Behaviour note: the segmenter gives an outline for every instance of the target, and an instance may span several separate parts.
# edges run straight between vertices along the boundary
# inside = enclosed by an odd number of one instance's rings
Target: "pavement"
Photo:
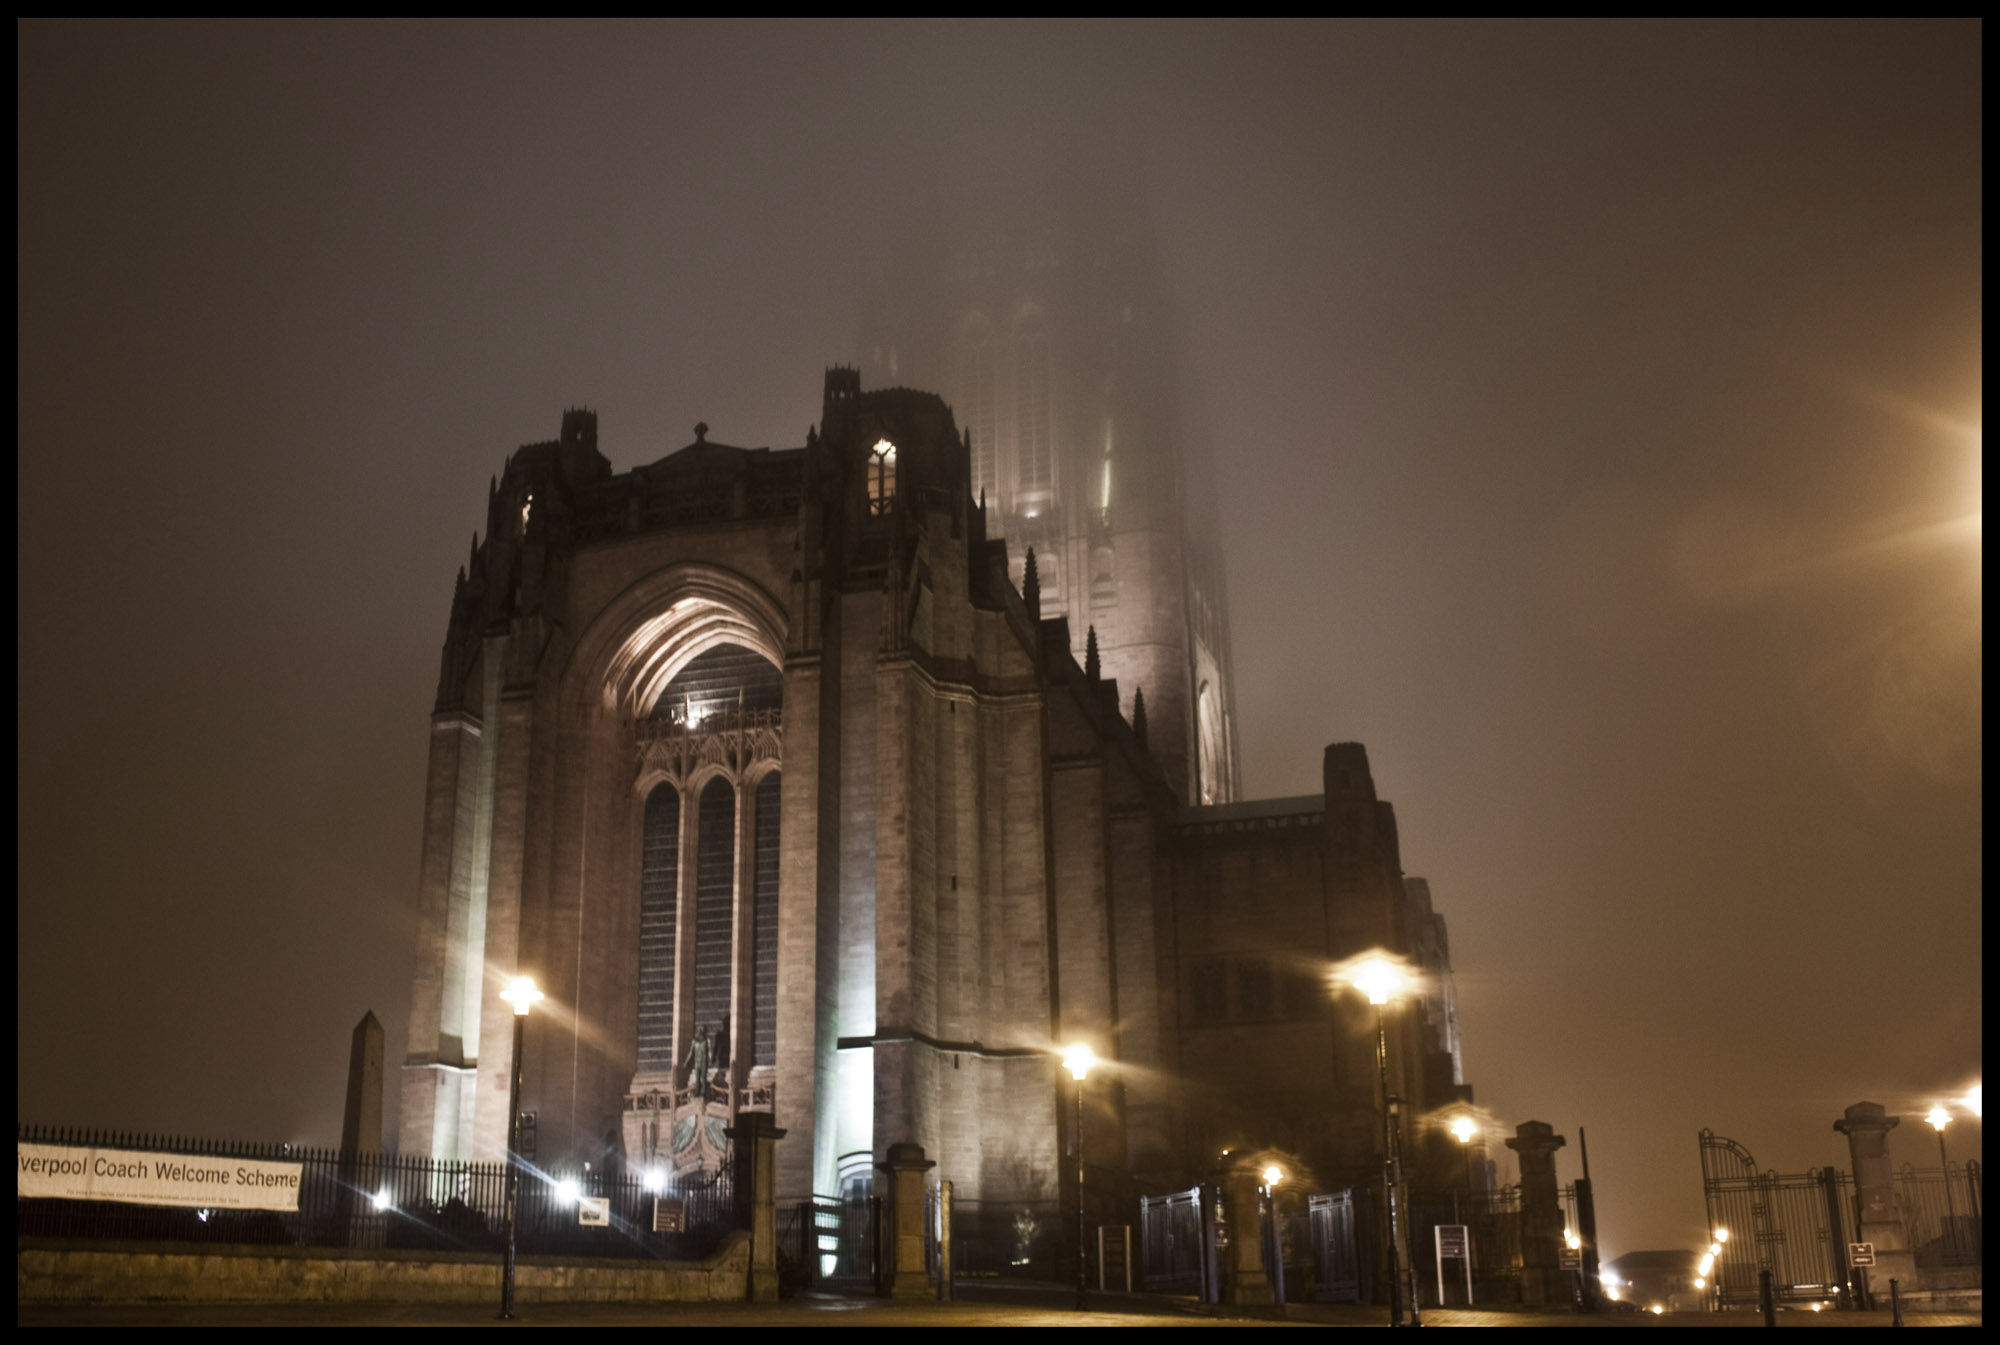
[[[953,1301],[887,1300],[856,1294],[813,1292],[770,1304],[522,1305],[515,1321],[497,1321],[497,1306],[430,1304],[119,1305],[17,1306],[17,1327],[241,1326],[250,1327],[463,1326],[576,1327],[966,1327],[1137,1326],[1188,1327],[1385,1326],[1383,1308],[1328,1304],[1300,1304],[1264,1310],[1210,1307],[1169,1295],[1091,1294],[1086,1309],[1077,1311],[1073,1287],[977,1283],[961,1285]],[[1762,1327],[1762,1317],[1756,1312],[1576,1315],[1568,1312],[1432,1309],[1423,1313],[1424,1326],[1591,1327]],[[1890,1313],[1787,1312],[1778,1314],[1783,1327],[1889,1326]],[[1905,1313],[1906,1326],[1980,1326],[1981,1313]]]

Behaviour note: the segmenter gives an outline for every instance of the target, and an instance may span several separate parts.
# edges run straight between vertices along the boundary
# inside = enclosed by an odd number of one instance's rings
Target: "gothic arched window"
[[[754,834],[750,837],[753,856],[751,958],[751,1065],[775,1066],[775,1025],[778,938],[779,826],[781,799],[781,774],[775,770],[761,778],[754,792]]]
[[[638,1073],[668,1073],[673,1067],[675,963],[677,946],[680,795],[673,785],[662,782],[646,798],[643,817],[638,990],[637,1061]]]
[[[877,441],[871,452],[867,468],[868,489],[871,513],[878,514],[886,513],[895,496],[896,486],[896,445],[884,438]]]
[[[733,963],[736,789],[728,779],[717,776],[702,788],[698,800],[696,850],[696,887],[694,909],[694,994],[693,1015],[697,1030],[707,1032],[713,1047],[712,1068],[721,1065],[729,1026]]]
[[[1203,682],[1197,694],[1198,774],[1199,802],[1205,806],[1222,801],[1222,782],[1219,777],[1222,765],[1222,727],[1217,697],[1209,683]]]
[[[996,484],[995,460],[997,407],[995,349],[992,328],[983,317],[976,317],[966,324],[961,339],[960,397],[965,417],[965,427],[971,434],[971,490],[976,499],[981,492],[993,492]]]
[[[1038,316],[1028,316],[1018,325],[1015,336],[1016,404],[1019,486],[1024,494],[1045,496],[1054,488],[1054,452],[1052,419],[1050,357],[1047,333]]]

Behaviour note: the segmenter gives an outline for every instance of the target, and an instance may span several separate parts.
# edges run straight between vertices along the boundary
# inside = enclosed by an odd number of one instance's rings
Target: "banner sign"
[[[299,1163],[17,1143],[17,1198],[51,1198],[110,1201],[161,1206],[297,1211],[303,1164]]]

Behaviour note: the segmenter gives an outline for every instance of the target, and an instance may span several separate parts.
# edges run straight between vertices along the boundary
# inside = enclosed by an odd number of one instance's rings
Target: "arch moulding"
[[[565,684],[566,702],[634,719],[647,713],[663,689],[688,662],[715,647],[731,643],[753,650],[782,671],[789,623],[784,609],[758,584],[731,569],[697,562],[680,562],[639,578],[604,607],[580,636]]]

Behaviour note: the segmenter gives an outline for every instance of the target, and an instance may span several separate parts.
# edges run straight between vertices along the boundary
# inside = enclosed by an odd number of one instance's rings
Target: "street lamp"
[[[1076,1158],[1078,1243],[1076,1308],[1081,1311],[1086,1305],[1087,1261],[1084,1195],[1083,1086],[1088,1073],[1098,1062],[1090,1045],[1077,1043],[1065,1048],[1062,1062],[1075,1081],[1075,1122],[1073,1132]]]
[[[500,1319],[513,1319],[516,1261],[516,1237],[520,1164],[517,1152],[520,1096],[522,1081],[523,1028],[531,1006],[545,997],[530,977],[519,977],[512,980],[500,997],[512,1005],[514,1014],[513,1049],[507,1136],[507,1170],[505,1196],[506,1237]]]
[[[1384,1177],[1389,1229],[1390,1326],[1401,1326],[1401,1262],[1397,1191],[1400,1173],[1399,1146],[1393,1114],[1397,1100],[1390,1093],[1386,1057],[1386,1032],[1384,1006],[1405,989],[1408,979],[1402,968],[1383,956],[1370,956],[1352,969],[1347,979],[1376,1007],[1378,1080],[1383,1101]],[[1412,1322],[1420,1325],[1420,1309],[1412,1296]]]
[[[1466,1190],[1466,1202],[1469,1211],[1473,1201],[1474,1185],[1470,1143],[1478,1134],[1478,1127],[1469,1115],[1462,1115],[1453,1121],[1449,1129],[1460,1145],[1464,1159]]]
[[[1953,1118],[1941,1105],[1936,1105],[1925,1118],[1936,1130],[1940,1151],[1941,1177],[1947,1203],[1947,1217],[1944,1233],[1944,1249],[1949,1255],[1955,1252],[1955,1233],[1956,1225],[1955,1204],[1952,1193],[1944,1130]]]
[[[1264,1204],[1264,1225],[1262,1232],[1269,1250],[1269,1269],[1277,1303],[1285,1303],[1283,1240],[1277,1198],[1277,1188],[1284,1177],[1283,1169],[1274,1163],[1263,1168],[1261,1193]]]

